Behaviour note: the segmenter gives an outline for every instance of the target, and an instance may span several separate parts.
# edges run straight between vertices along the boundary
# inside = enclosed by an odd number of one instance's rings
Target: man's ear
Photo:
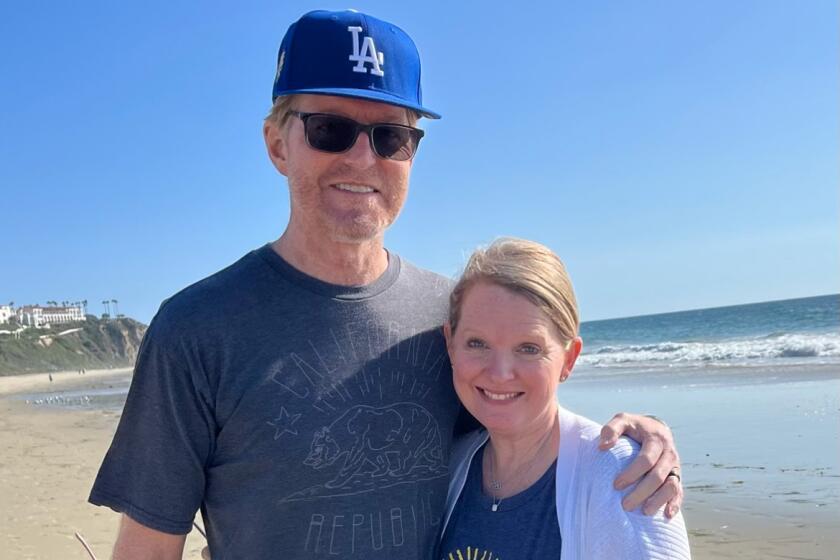
[[[277,124],[269,121],[265,121],[263,127],[263,135],[268,155],[273,164],[278,171],[285,176],[287,176],[288,166],[288,149],[285,136],[283,132]]]

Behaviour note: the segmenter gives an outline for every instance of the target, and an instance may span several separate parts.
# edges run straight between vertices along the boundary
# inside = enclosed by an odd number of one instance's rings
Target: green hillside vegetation
[[[11,334],[0,334],[0,375],[86,369],[95,369],[132,366],[147,326],[130,318],[100,319],[88,314],[87,321],[58,325],[49,329],[28,328],[20,333],[19,339]],[[0,325],[0,330],[14,330],[16,325]],[[74,332],[59,335],[73,329],[81,329]]]

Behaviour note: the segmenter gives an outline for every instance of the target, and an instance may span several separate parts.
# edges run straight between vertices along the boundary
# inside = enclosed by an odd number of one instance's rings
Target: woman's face
[[[461,401],[474,417],[493,433],[514,436],[543,431],[552,425],[556,416],[557,407],[555,394],[559,383],[568,377],[581,348],[581,340],[577,338],[567,345],[561,340],[554,324],[540,309],[523,296],[493,283],[479,282],[469,288],[464,295],[457,329],[453,334],[449,325],[444,326],[453,369],[455,389]]]

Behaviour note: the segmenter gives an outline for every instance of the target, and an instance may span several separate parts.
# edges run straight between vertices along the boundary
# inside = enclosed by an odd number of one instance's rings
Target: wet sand
[[[830,559],[840,547],[840,481],[835,463],[820,458],[837,446],[836,395],[824,407],[834,412],[821,418],[819,410],[808,403],[808,395],[835,392],[838,386],[835,378],[798,386],[756,385],[741,391],[727,384],[703,388],[685,386],[673,392],[614,387],[612,393],[597,383],[581,383],[560,397],[564,405],[601,421],[606,420],[598,410],[586,410],[592,402],[612,413],[620,401],[623,409],[654,411],[673,421],[683,455],[687,495],[684,509],[694,559],[767,558]],[[107,408],[26,403],[26,395],[37,392],[77,394],[127,383],[127,370],[109,370],[100,372],[53,374],[52,384],[45,374],[0,379],[0,480],[3,507],[0,511],[0,538],[4,544],[2,557],[21,559],[88,558],[73,534],[77,531],[85,537],[100,560],[110,557],[119,516],[109,509],[92,506],[86,500],[93,479],[117,425],[118,412]],[[788,444],[764,451],[765,442],[750,433],[755,427],[745,423],[743,434],[734,430],[725,410],[733,408],[724,396],[736,400],[746,399],[766,408],[780,393],[802,404],[788,403],[792,411],[805,407],[812,421],[827,421],[824,432],[814,433],[811,424],[788,436],[798,444]],[[199,558],[204,539],[194,530],[188,537],[184,558]],[[807,434],[822,442],[820,453],[803,453],[814,445]],[[768,421],[755,409],[749,416],[760,426]],[[687,397],[695,402],[693,414],[685,413]],[[767,424],[765,428],[780,437],[782,428]],[[705,425],[704,431],[692,429],[698,421]],[[706,405],[717,397],[718,407]],[[773,452],[773,461],[763,454]]]
[[[689,532],[694,558],[755,558],[834,559],[840,549],[840,374],[836,367],[792,366],[778,370],[762,368],[738,368],[617,375],[613,367],[608,375],[583,368],[558,392],[559,401],[566,407],[603,423],[619,410],[651,412],[665,419],[674,431],[681,456],[686,497],[683,510]]]

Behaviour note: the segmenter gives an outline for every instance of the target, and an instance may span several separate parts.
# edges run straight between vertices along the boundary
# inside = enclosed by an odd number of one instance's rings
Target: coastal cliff
[[[0,376],[27,373],[87,369],[96,369],[131,366],[135,361],[141,340],[146,330],[146,325],[129,318],[102,320],[88,314],[86,321],[61,325],[48,329],[29,328],[16,334],[0,334]]]

